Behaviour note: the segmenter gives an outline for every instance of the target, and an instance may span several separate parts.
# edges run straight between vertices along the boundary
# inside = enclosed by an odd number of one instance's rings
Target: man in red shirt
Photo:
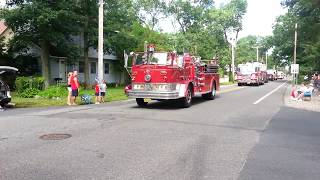
[[[76,97],[78,96],[79,86],[80,86],[78,81],[77,76],[78,74],[76,70],[75,72],[74,70],[73,75],[70,82],[72,91],[71,96],[71,105],[76,105],[75,100],[76,102]]]

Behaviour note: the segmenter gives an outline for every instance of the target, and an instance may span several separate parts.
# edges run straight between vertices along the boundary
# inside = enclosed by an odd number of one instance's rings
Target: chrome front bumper
[[[237,80],[238,83],[247,84],[254,84],[259,82],[256,80]]]
[[[176,91],[172,92],[164,92],[146,91],[139,91],[129,90],[128,92],[128,96],[131,98],[142,98],[159,99],[176,99],[180,98],[179,94],[180,93]]]

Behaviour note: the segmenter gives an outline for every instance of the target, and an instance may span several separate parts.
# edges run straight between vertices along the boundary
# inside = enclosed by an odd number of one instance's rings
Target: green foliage
[[[68,92],[65,86],[51,86],[46,89],[38,93],[39,96],[43,98],[47,98],[60,97],[66,97],[68,94]]]
[[[33,88],[32,87],[30,88],[23,89],[23,90],[18,92],[18,96],[24,98],[32,98],[36,96],[40,91],[39,89]]]
[[[195,55],[199,55],[204,59],[210,59],[213,57],[218,57],[220,61],[220,66],[224,72],[231,61],[227,33],[232,32],[238,33],[242,28],[242,18],[246,10],[247,4],[247,0],[232,0],[227,4],[220,8],[214,7],[214,1],[210,0],[193,1],[177,0],[165,2],[161,0],[155,0],[151,1],[143,0],[109,0],[105,2],[104,21],[104,50],[116,55],[118,59],[116,66],[113,66],[115,71],[123,71],[123,52],[138,51],[143,51],[145,42],[156,44],[157,50],[169,51],[176,50],[181,53],[187,51]],[[67,56],[69,60],[78,60],[91,46],[96,47],[97,43],[98,11],[98,5],[96,1],[86,0],[61,0],[56,2],[37,0],[20,0],[13,3],[14,8],[0,10],[0,16],[6,20],[9,26],[13,29],[15,36],[11,44],[11,48],[21,52],[27,52],[26,47],[32,43],[39,45],[40,44],[48,48],[48,53],[43,48],[44,55],[54,52],[62,56]],[[180,32],[172,34],[168,34],[155,31],[156,26],[160,19],[168,16],[172,16],[178,24]],[[84,42],[83,48],[79,52],[79,47],[75,47],[69,42],[71,36],[82,34]],[[48,78],[48,72],[46,72],[46,81]]]
[[[273,32],[274,36],[273,37],[274,48],[273,57],[277,60],[279,64],[291,64],[293,60],[294,39],[295,23],[299,24],[297,30],[298,35],[297,52],[297,63],[300,64],[300,72],[305,75],[310,74],[316,71],[320,71],[320,32],[319,30],[320,26],[319,21],[320,23],[320,3],[314,0],[310,1],[304,0],[285,0],[282,4],[288,8],[288,13],[279,17],[274,28]]]
[[[27,90],[25,89],[35,89],[39,90],[39,91],[43,89],[44,85],[44,78],[42,77],[25,77],[21,76],[23,77],[17,77],[15,83],[15,88],[18,93],[22,93],[23,92]]]
[[[61,56],[61,54],[68,57],[72,60],[76,59],[76,55],[77,49],[72,46],[69,42],[71,35],[78,33],[75,25],[78,17],[73,13],[74,6],[73,6],[76,1],[64,0],[55,1],[31,0],[21,0],[17,1],[10,1],[12,8],[0,9],[0,18],[5,20],[8,26],[13,30],[14,34],[13,38],[10,43],[11,49],[13,49],[19,53],[28,52],[27,50],[32,44],[39,45],[41,49],[42,75],[45,79],[45,86],[48,86],[49,82],[49,55],[57,55]],[[53,52],[59,52],[58,54],[54,54]]]
[[[136,8],[139,9],[140,9],[139,16],[140,18],[144,23],[145,24],[150,27],[151,30],[154,30],[156,26],[159,22],[159,20],[165,18],[166,3],[164,1],[160,0],[151,0],[153,1],[147,0],[137,0],[135,4]]]

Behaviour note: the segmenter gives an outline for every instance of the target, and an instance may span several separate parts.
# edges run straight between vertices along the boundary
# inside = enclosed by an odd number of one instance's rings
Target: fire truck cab
[[[125,91],[128,96],[136,99],[137,104],[141,107],[146,106],[150,100],[171,100],[175,99],[178,100],[182,107],[189,107],[192,103],[192,96],[200,95],[205,99],[213,100],[216,95],[216,91],[219,90],[219,78],[217,61],[213,60],[205,62],[199,57],[191,56],[190,54],[178,55],[174,52],[158,52],[154,51],[154,46],[149,45],[146,52],[138,53],[130,53],[130,55],[125,55],[125,66],[131,78],[131,84],[127,86]],[[131,56],[130,62],[132,63],[132,67],[127,67],[127,65]]]

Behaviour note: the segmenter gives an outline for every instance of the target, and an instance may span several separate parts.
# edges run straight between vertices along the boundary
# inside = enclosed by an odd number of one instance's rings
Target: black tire
[[[209,93],[205,94],[202,95],[202,98],[208,100],[214,100],[216,95],[216,86],[214,82],[213,82],[211,91]]]
[[[238,83],[238,86],[242,86],[243,84],[242,83]]]
[[[192,90],[191,86],[188,86],[188,88],[186,94],[187,94],[186,97],[181,98],[180,101],[181,107],[186,108],[190,107],[192,103]]]
[[[143,98],[136,98],[136,102],[139,107],[146,107],[148,103],[149,102],[145,102]]]

